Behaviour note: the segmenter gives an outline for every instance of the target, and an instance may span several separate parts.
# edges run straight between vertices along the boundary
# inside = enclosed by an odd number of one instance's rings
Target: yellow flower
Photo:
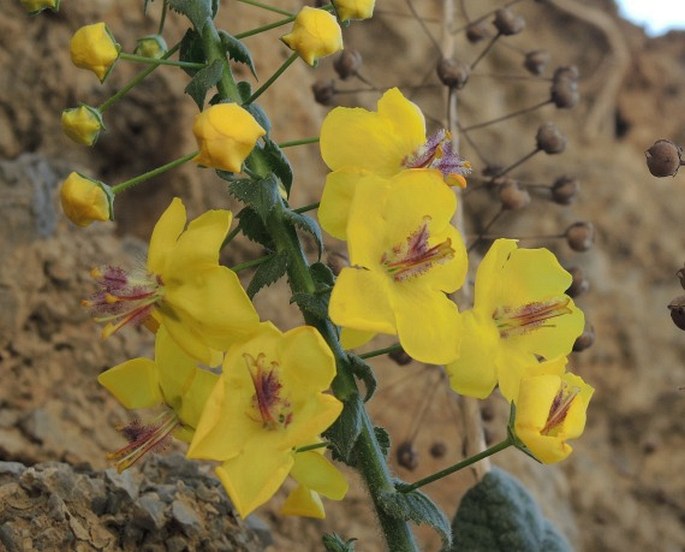
[[[449,185],[466,186],[465,176],[470,170],[470,164],[464,161],[454,152],[451,139],[446,131],[438,131],[427,139],[425,119],[418,106],[406,99],[396,87],[384,93],[377,103],[377,113],[360,108],[336,107],[323,120],[320,135],[320,149],[323,160],[332,171],[327,177],[318,212],[320,224],[331,236],[345,240],[347,218],[349,207],[362,175],[369,172],[388,178],[408,168],[433,168],[439,170]]]
[[[348,484],[343,475],[322,454],[324,449],[318,449],[314,451],[307,451],[296,454],[294,464],[290,474],[298,483],[297,487],[289,494],[281,509],[282,515],[289,515],[309,517],[319,519],[325,519],[325,511],[320,496],[321,495],[333,500],[342,500],[347,492]]]
[[[216,472],[241,516],[245,517],[273,496],[293,468],[296,456],[295,448],[318,442],[318,436],[336,420],[342,409],[342,403],[326,392],[335,374],[335,360],[329,348],[314,328],[305,326],[282,333],[267,321],[250,340],[229,348],[223,364],[223,371],[205,407],[188,452],[189,457],[221,461]],[[296,477],[305,477],[296,469]],[[311,484],[311,480],[303,479],[304,484]]]
[[[96,74],[101,82],[105,80],[113,65],[118,58],[121,47],[114,39],[105,23],[101,22],[82,27],[75,32],[71,40],[70,49],[72,61],[76,67],[90,70]]]
[[[54,12],[57,12],[59,9],[60,0],[20,0],[21,3],[28,12],[32,15],[37,14],[46,9],[49,9]]]
[[[472,310],[462,313],[463,323],[461,353],[458,359],[446,366],[452,388],[459,393],[480,398],[488,396],[499,382],[500,391],[510,401],[514,399],[521,378],[531,374],[538,364],[537,357],[551,359],[569,354],[576,339],[584,329],[584,315],[565,293],[572,281],[571,275],[561,267],[555,256],[547,249],[518,249],[516,240],[500,239],[495,241],[481,262],[476,275],[474,305]]]
[[[333,0],[333,4],[340,20],[345,21],[352,19],[357,20],[362,20],[372,18],[375,4],[375,0]]]
[[[60,192],[60,200],[64,213],[74,224],[84,227],[95,221],[107,221],[113,219],[112,207],[114,196],[110,187],[99,181],[88,178],[75,172],[71,172],[62,184]]]
[[[259,323],[258,316],[234,272],[219,264],[219,252],[232,220],[232,212],[224,210],[210,210],[192,221],[184,231],[186,220],[185,208],[180,198],[175,198],[156,224],[150,242],[146,269],[129,272],[114,266],[104,266],[92,272],[100,289],[84,305],[91,308],[98,322],[106,322],[102,337],[107,337],[128,323],[141,323],[150,318],[165,327],[176,342],[189,356],[211,366],[218,364],[222,358],[222,352],[235,342],[246,338],[256,330]]]
[[[235,173],[241,172],[243,162],[252,151],[258,139],[266,134],[265,130],[261,127],[250,113],[236,103],[220,103],[209,107],[197,115],[193,127],[193,132],[197,141],[200,152],[194,160],[199,164],[210,167]]]
[[[524,444],[528,452],[541,462],[548,464],[564,460],[572,451],[572,447],[565,442],[580,436],[583,432],[586,420],[586,411],[594,389],[583,381],[580,377],[570,373],[562,375],[541,375],[525,378],[521,382],[520,390],[515,405],[514,435]]]
[[[155,360],[138,358],[127,361],[104,372],[98,376],[98,380],[126,409],[144,409],[163,406],[163,411],[147,427],[136,421],[124,428],[123,432],[130,440],[129,445],[107,456],[115,462],[119,472],[131,466],[147,452],[164,445],[170,434],[185,442],[190,442],[209,394],[218,379],[217,375],[197,367],[195,361],[186,355],[163,327],[156,333]]]
[[[419,361],[438,364],[453,361],[459,355],[459,335],[461,324],[457,306],[445,295],[459,289],[465,277],[467,264],[466,251],[460,234],[449,224],[456,207],[455,195],[443,182],[439,172],[431,170],[407,170],[388,180],[372,174],[366,175],[358,187],[351,205],[347,231],[350,266],[343,268],[336,282],[330,299],[329,314],[336,324],[358,330],[398,335],[400,344],[408,354]]]
[[[342,32],[336,18],[325,10],[305,6],[300,11],[295,19],[292,31],[280,38],[288,47],[296,52],[309,65],[315,65],[319,58],[327,56],[342,50],[343,46]]]
[[[77,143],[89,146],[93,145],[97,140],[101,131],[104,127],[102,115],[98,109],[87,105],[82,105],[75,108],[70,108],[63,111],[61,117],[61,123],[63,131],[67,137]]]
[[[161,59],[168,50],[166,42],[162,36],[158,34],[154,35],[151,35],[138,39],[135,51],[134,52],[135,54],[154,59]]]

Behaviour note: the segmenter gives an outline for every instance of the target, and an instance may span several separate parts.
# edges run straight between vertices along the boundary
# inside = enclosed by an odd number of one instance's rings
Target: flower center
[[[286,427],[292,422],[293,414],[290,402],[281,396],[282,384],[278,375],[279,365],[276,361],[267,364],[266,356],[261,352],[256,359],[246,353],[243,356],[254,385],[255,393],[252,400],[253,406],[259,415],[258,419],[265,429],[273,430]]]
[[[450,238],[430,248],[428,242],[430,235],[428,227],[431,218],[426,216],[417,230],[411,234],[404,242],[394,246],[388,252],[384,252],[381,258],[381,263],[392,278],[398,282],[423,274],[435,264],[442,264],[453,258],[455,253],[451,246]]]
[[[567,314],[572,314],[571,310],[568,306],[570,298],[564,295],[543,301],[535,302],[516,307],[504,306],[497,307],[492,316],[495,321],[502,338],[526,334],[533,330],[543,327],[553,327],[553,324],[545,324],[549,320]]]
[[[153,307],[163,296],[164,288],[160,277],[150,273],[142,271],[130,273],[119,267],[106,266],[95,268],[91,272],[91,276],[95,279],[98,289],[89,299],[82,301],[82,305],[90,309],[96,322],[105,323],[102,333],[103,338],[108,337],[128,323],[139,324],[145,321],[150,315]]]
[[[182,424],[175,412],[170,409],[166,410],[149,424],[143,424],[140,419],[136,419],[119,429],[129,442],[127,446],[106,455],[107,459],[113,461],[119,473],[132,466],[147,453],[153,450],[162,451],[168,446],[171,432]]]
[[[546,424],[540,432],[544,435],[553,435],[559,430],[559,426],[563,423],[574,400],[580,392],[580,388],[576,387],[570,388],[566,382],[562,382],[560,388],[555,397],[550,408]]]
[[[403,160],[403,165],[407,168],[429,168],[439,170],[449,185],[465,187],[466,181],[464,177],[471,172],[471,164],[467,161],[463,160],[454,149],[454,144],[449,131],[441,129],[431,135],[426,142],[410,155]]]

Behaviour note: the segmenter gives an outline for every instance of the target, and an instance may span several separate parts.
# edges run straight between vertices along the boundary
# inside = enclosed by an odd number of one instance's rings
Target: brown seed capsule
[[[595,233],[593,224],[589,222],[576,222],[568,227],[565,232],[565,237],[570,248],[578,252],[583,252],[589,250],[593,245]]]
[[[565,176],[561,176],[555,180],[551,188],[551,199],[556,203],[562,205],[569,205],[574,201],[580,189],[580,185],[578,179]]]
[[[553,83],[551,87],[550,98],[556,107],[560,109],[569,109],[575,106],[580,99],[580,95],[578,91],[578,87],[576,81],[563,80],[558,82]]]
[[[430,453],[433,458],[438,459],[444,457],[447,451],[447,448],[444,442],[438,441],[438,442],[433,443],[430,449]]]
[[[679,167],[683,164],[682,157],[683,152],[682,148],[669,140],[662,139],[655,142],[645,153],[647,165],[650,172],[653,176],[659,177],[674,176],[678,171]]]
[[[525,53],[524,66],[532,75],[539,75],[543,74],[550,60],[550,55],[548,51],[544,50],[536,50]]]
[[[349,48],[345,48],[335,60],[333,66],[340,79],[345,80],[356,75],[362,64],[362,57],[359,51]]]
[[[404,350],[400,348],[389,353],[387,356],[400,366],[404,366],[410,364],[413,360]]]
[[[574,298],[588,291],[590,287],[590,282],[585,276],[584,271],[578,267],[571,267],[566,269],[572,276],[572,282],[566,292],[570,297]]]
[[[674,299],[669,303],[668,308],[670,312],[671,317],[675,325],[681,330],[685,330],[685,296],[679,296]]]
[[[495,19],[493,23],[500,34],[507,36],[515,35],[523,31],[526,25],[525,20],[522,16],[517,14],[512,10],[508,8],[501,8],[495,14]]]
[[[680,269],[676,272],[676,276],[677,276],[680,282],[681,286],[685,289],[685,265],[684,267]]]
[[[549,122],[541,124],[536,135],[537,148],[548,154],[557,154],[564,151],[567,141],[566,137],[558,128],[554,123]]]
[[[577,67],[573,65],[569,66],[564,66],[558,67],[555,71],[553,75],[553,82],[561,82],[562,80],[575,81],[579,80],[579,71]]]
[[[499,180],[504,180],[504,183],[499,186],[499,197],[503,208],[507,210],[515,210],[524,208],[530,203],[531,199],[529,192],[519,181],[513,179],[508,178]]]
[[[403,441],[398,447],[396,453],[397,462],[401,466],[411,471],[415,470],[418,466],[418,453],[410,441]]]
[[[467,27],[466,32],[466,36],[469,42],[476,43],[491,37],[493,35],[490,31],[489,24],[483,20],[476,23],[471,24]]]
[[[327,81],[320,81],[320,80],[313,83],[311,88],[316,102],[325,105],[329,105],[336,93],[335,84],[333,80]]]
[[[595,339],[595,334],[594,329],[591,325],[586,327],[581,335],[576,339],[572,348],[573,352],[580,352],[585,350],[591,347],[594,343]]]
[[[439,78],[443,84],[451,88],[462,89],[468,80],[471,69],[469,65],[463,62],[449,58],[442,58],[437,65],[437,73]]]
[[[349,259],[345,254],[335,250],[329,250],[327,253],[326,264],[337,277],[339,275],[343,268],[349,266]]]

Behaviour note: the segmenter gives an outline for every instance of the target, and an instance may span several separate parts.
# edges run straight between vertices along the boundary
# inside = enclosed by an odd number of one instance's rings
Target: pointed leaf
[[[391,446],[391,440],[388,432],[383,428],[375,425],[374,429],[375,435],[384,456],[387,458],[387,456]]]
[[[240,179],[231,181],[229,185],[229,193],[242,202],[253,209],[260,217],[265,225],[269,215],[273,209],[281,199],[278,188],[278,183],[272,174],[270,175],[262,180]],[[218,171],[219,176],[226,178],[224,175],[229,174],[222,171]]]
[[[311,235],[317,243],[318,249],[318,260],[320,260],[323,252],[323,237],[318,223],[312,218],[289,209],[284,212],[284,218],[292,224],[298,227]]]
[[[324,436],[332,444],[332,456],[334,460],[342,461],[348,464],[351,464],[353,449],[362,430],[362,402],[355,396],[348,401],[344,401],[343,411],[335,423],[324,432]]]
[[[333,534],[324,534],[322,538],[326,552],[355,552],[355,546],[354,542],[358,539],[352,538],[346,541],[334,532]]]
[[[238,39],[223,30],[219,30],[219,34],[221,39],[222,44],[231,60],[247,65],[255,78],[257,78],[255,67],[249,49]]]
[[[197,31],[201,32],[207,20],[212,18],[214,14],[211,0],[166,0],[169,8],[188,17]]]
[[[268,233],[265,226],[260,217],[251,207],[246,207],[237,214],[239,222],[240,231],[250,240],[263,246],[268,249],[273,250],[274,248],[273,240]]]
[[[254,103],[248,104],[243,106],[255,119],[261,127],[265,130],[268,135],[272,127],[271,123],[266,113],[258,104]]]
[[[377,386],[377,381],[370,366],[362,359],[358,356],[352,353],[348,353],[348,365],[355,376],[363,382],[366,388],[366,394],[363,401],[366,402],[373,396]]]
[[[266,286],[273,284],[285,274],[288,266],[288,258],[287,254],[280,253],[271,255],[268,260],[259,265],[246,291],[251,300],[259,290]]]
[[[321,262],[317,262],[310,265],[310,271],[314,280],[318,288],[323,289],[332,287],[335,282],[335,276],[329,266]]]
[[[293,179],[293,172],[289,161],[279,146],[268,137],[265,141],[264,152],[271,168],[276,176],[279,178],[285,189],[288,196],[289,194]]]
[[[181,40],[179,52],[179,60],[184,62],[201,63],[205,63],[206,59],[200,35],[194,29],[188,29]],[[198,69],[188,68],[182,68],[191,77],[195,75],[198,71]]]
[[[200,70],[194,75],[189,84],[185,87],[185,92],[191,96],[198,106],[199,109],[202,110],[207,92],[218,83],[222,76],[226,63],[220,60],[216,60],[208,66]]]
[[[320,320],[325,320],[328,315],[328,308],[330,292],[328,291],[313,293],[297,292],[292,295],[290,302],[296,303],[300,309],[302,311],[312,315]]]

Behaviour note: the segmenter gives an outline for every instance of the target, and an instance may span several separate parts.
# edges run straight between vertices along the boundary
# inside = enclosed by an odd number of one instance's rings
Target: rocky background
[[[182,195],[193,217],[208,207],[233,207],[220,179],[189,166],[147,183],[116,200],[117,223],[77,229],[62,218],[56,198],[60,180],[73,169],[114,184],[195,149],[189,127],[197,107],[182,93],[187,80],[178,71],[162,67],[104,116],[108,131],[91,150],[74,145],[60,133],[59,112],[82,101],[96,106],[128,81],[140,67],[120,62],[103,86],[93,75],[70,66],[68,38],[79,26],[104,19],[128,52],[137,38],[156,30],[160,2],[152,2],[145,17],[138,0],[63,1],[61,13],[29,18],[15,0],[4,3],[0,32],[0,318],[0,550],[321,550],[320,536],[325,530],[360,539],[358,550],[381,550],[380,540],[359,484],[342,504],[327,504],[328,518],[323,522],[278,517],[280,496],[245,522],[238,520],[208,467],[188,463],[172,452],[149,459],[120,476],[108,468],[104,454],[123,443],[114,428],[130,416],[96,384],[97,373],[128,358],[151,353],[151,340],[145,332],[128,329],[105,341],[78,302],[92,290],[87,270],[102,263],[132,264],[143,258],[150,229],[173,195]],[[574,253],[561,238],[525,240],[522,245],[553,248],[565,266],[582,267],[592,287],[578,299],[597,336],[593,347],[572,356],[573,369],[597,388],[584,434],[570,459],[557,466],[541,466],[516,451],[507,451],[493,461],[521,479],[578,551],[659,550],[674,552],[685,550],[685,390],[685,336],[671,324],[666,306],[681,291],[674,274],[685,259],[683,175],[657,181],[645,170],[643,151],[658,137],[685,143],[685,33],[650,39],[639,29],[619,19],[611,1],[556,0],[551,2],[521,2],[515,8],[526,17],[527,31],[496,44],[459,95],[459,120],[466,127],[546,100],[550,82],[500,78],[524,75],[523,52],[545,48],[551,55],[547,78],[556,66],[574,64],[580,69],[582,102],[571,112],[548,107],[469,134],[479,153],[462,137],[463,151],[479,173],[486,163],[507,165],[532,150],[539,123],[554,120],[570,138],[565,154],[553,157],[539,154],[512,174],[526,183],[549,183],[562,174],[580,178],[582,190],[571,208],[550,203],[540,187],[530,187],[534,200],[526,210],[504,213],[489,232],[509,236],[557,236],[576,220],[592,220],[596,230],[595,246],[586,253]],[[460,458],[464,430],[461,409],[436,368],[377,361],[382,388],[372,404],[377,421],[388,426],[395,446],[410,438],[419,463],[413,472],[396,465],[399,476],[411,481]],[[346,45],[362,51],[364,77],[376,86],[434,84],[435,47],[400,0],[379,3],[376,18],[345,30]],[[328,108],[313,102],[309,85],[335,77],[329,61],[314,70],[299,62],[262,98],[279,142],[314,135]],[[325,172],[315,145],[288,150],[296,171],[293,206],[318,200]],[[260,312],[285,329],[301,322],[282,283],[256,297]],[[233,1],[222,1],[220,26],[236,32],[273,21],[279,17]],[[288,56],[275,31],[248,40],[262,81]],[[466,195],[466,233],[471,235],[489,222],[500,207],[496,195],[482,189]],[[426,489],[451,513],[475,478],[469,470]],[[508,406],[495,396],[482,405],[487,440],[502,438]],[[440,90],[433,86],[414,91],[432,126],[444,116]],[[433,36],[441,43],[441,2],[413,2]],[[224,260],[230,265],[260,254],[251,244],[237,239]],[[377,93],[340,94],[332,102],[373,107]],[[470,63],[484,46],[457,41],[457,56]],[[183,34],[185,22],[172,15],[166,25],[170,45]],[[464,2],[472,20],[498,3]],[[440,541],[428,531],[419,531],[426,550],[438,550]],[[336,82],[341,91],[367,87],[360,81]],[[442,459],[429,454],[436,442],[446,450]],[[296,10],[298,2],[279,1],[280,6]]]

